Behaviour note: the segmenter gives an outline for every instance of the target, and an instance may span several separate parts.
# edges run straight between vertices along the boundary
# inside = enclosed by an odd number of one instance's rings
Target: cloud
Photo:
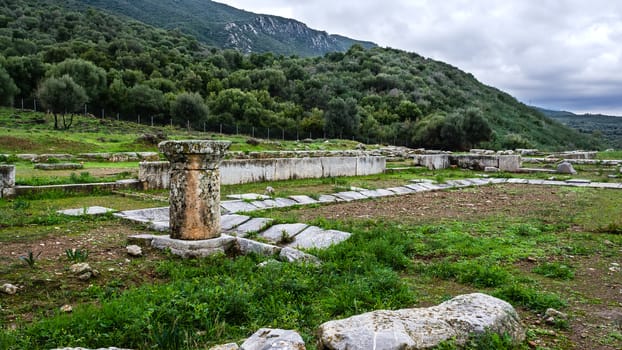
[[[508,92],[526,103],[545,103],[545,107],[583,112],[590,111],[622,115],[622,48],[622,2],[615,0],[541,0],[537,2],[520,0],[481,0],[477,1],[457,0],[399,0],[387,1],[365,0],[304,0],[227,0],[222,2],[254,12],[275,14],[300,20],[312,28],[345,35],[358,39],[374,41],[380,45],[403,49],[451,64],[471,73],[483,82]]]

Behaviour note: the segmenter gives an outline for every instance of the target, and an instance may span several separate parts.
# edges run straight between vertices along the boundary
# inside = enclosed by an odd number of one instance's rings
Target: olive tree
[[[59,129],[59,114],[62,118],[63,128],[68,129],[71,125],[73,121],[73,113],[86,103],[88,99],[85,89],[80,86],[68,75],[64,75],[58,78],[54,77],[48,78],[41,83],[37,93],[43,107],[51,111],[54,117],[54,129]],[[69,115],[69,120],[65,117]]]

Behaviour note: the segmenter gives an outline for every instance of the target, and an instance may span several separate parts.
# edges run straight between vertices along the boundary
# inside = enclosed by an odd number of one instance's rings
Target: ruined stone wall
[[[267,181],[273,181],[306,178],[315,178],[345,176],[360,176],[383,173],[386,167],[386,158],[382,157],[317,157],[315,158],[287,158],[265,159],[235,159],[223,161],[220,166],[221,178],[221,183],[225,185]],[[168,162],[141,162],[139,172],[139,178],[145,189],[168,188],[170,179],[170,166]]]

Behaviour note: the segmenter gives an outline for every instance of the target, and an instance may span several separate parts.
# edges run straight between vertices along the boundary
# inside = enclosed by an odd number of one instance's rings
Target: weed
[[[75,263],[82,262],[86,261],[88,257],[89,253],[87,249],[66,249],[65,252],[68,259],[70,261]]]
[[[41,254],[43,252],[39,252],[35,255],[32,251],[29,251],[27,256],[20,256],[20,260],[22,260],[28,266],[31,268],[35,268],[36,263],[38,258]]]
[[[278,243],[284,245],[290,243],[291,243],[294,241],[294,237],[289,235],[286,230],[282,230],[281,232],[281,236]]]
[[[539,235],[543,232],[540,229],[529,224],[519,224],[509,228],[509,233],[524,237],[535,236]]]
[[[557,294],[551,293],[543,292],[514,283],[496,290],[492,295],[507,301],[513,305],[520,305],[532,310],[539,312],[543,312],[549,308],[559,309],[564,307],[568,304],[560,298]]]
[[[12,206],[13,210],[19,211],[27,209],[31,208],[30,207],[30,202],[29,202],[26,200],[19,198],[14,201]]]
[[[535,273],[542,275],[546,277],[564,280],[572,280],[574,277],[574,269],[570,266],[557,262],[551,263],[545,263],[535,267],[532,271]]]
[[[606,225],[602,226],[600,226],[595,230],[600,233],[611,234],[622,235],[622,223],[618,223],[617,222],[613,223],[610,223]]]

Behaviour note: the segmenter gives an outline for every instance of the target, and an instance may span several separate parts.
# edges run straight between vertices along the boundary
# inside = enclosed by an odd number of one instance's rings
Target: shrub
[[[560,298],[557,294],[538,291],[518,284],[510,284],[510,285],[497,289],[492,295],[504,300],[514,305],[519,305],[537,312],[543,312],[549,308],[559,309],[564,307],[568,304]]]
[[[557,262],[551,263],[545,263],[536,267],[532,271],[535,273],[542,275],[546,277],[559,279],[566,280],[570,280],[574,278],[574,269],[567,265]]]

